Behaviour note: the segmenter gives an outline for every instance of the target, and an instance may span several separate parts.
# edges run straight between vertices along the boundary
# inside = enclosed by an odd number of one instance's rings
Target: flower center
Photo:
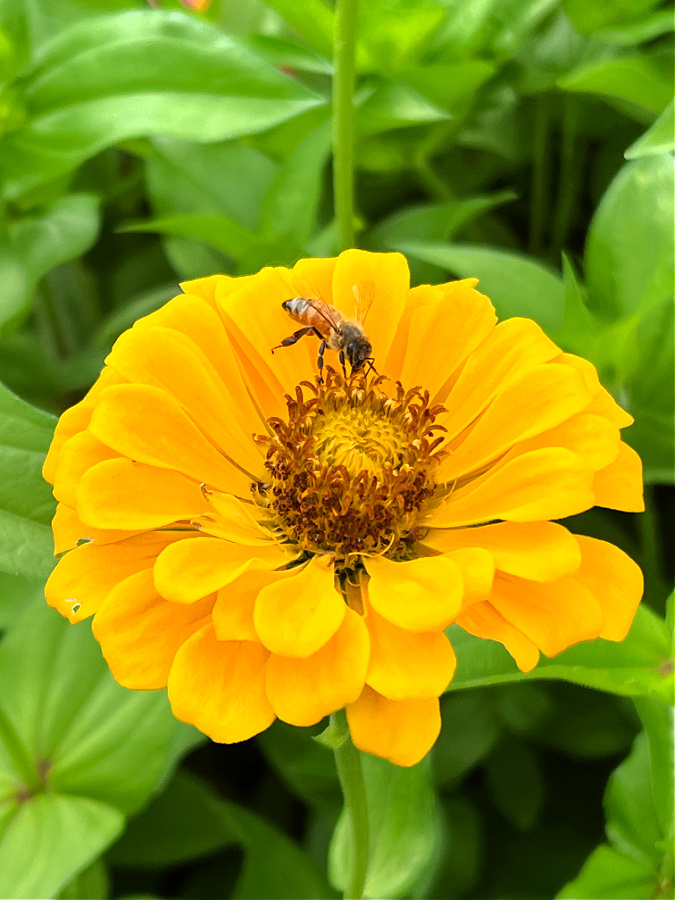
[[[346,379],[328,367],[325,382],[314,385],[306,381],[297,387],[295,398],[287,396],[288,421],[275,418],[267,420],[271,435],[256,438],[268,447],[265,465],[271,476],[268,484],[254,486],[257,501],[269,511],[269,525],[281,539],[294,543],[305,553],[334,553],[337,566],[349,565],[348,557],[361,554],[380,554],[399,559],[410,555],[417,521],[436,493],[435,470],[447,452],[441,448],[445,438],[434,433],[444,429],[434,421],[443,407],[429,408],[429,394],[416,387],[406,392],[398,383],[393,398],[381,388],[385,378],[359,374]]]

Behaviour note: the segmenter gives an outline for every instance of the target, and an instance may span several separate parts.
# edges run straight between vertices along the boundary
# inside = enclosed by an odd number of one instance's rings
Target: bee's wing
[[[317,298],[309,297],[305,297],[306,303],[320,316],[324,319],[332,330],[338,330],[342,322],[343,318],[340,312],[335,308]]]
[[[356,319],[362,324],[364,324],[369,311],[373,303],[375,291],[373,282],[367,282],[360,285],[354,285],[352,289],[355,297],[356,309]]]

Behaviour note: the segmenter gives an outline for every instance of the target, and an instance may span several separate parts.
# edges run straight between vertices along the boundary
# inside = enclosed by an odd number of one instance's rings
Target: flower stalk
[[[349,870],[343,896],[346,900],[360,900],[363,896],[367,873],[369,854],[369,829],[366,791],[362,768],[360,751],[354,746],[350,738],[344,709],[331,715],[331,724],[335,730],[339,729],[345,733],[345,739],[335,750],[336,765],[343,794],[346,812],[349,818],[351,841]]]
[[[340,249],[344,250],[355,246],[354,221],[354,110],[355,58],[358,6],[358,0],[337,0],[335,12],[333,98],[333,168],[335,213],[340,237]]]

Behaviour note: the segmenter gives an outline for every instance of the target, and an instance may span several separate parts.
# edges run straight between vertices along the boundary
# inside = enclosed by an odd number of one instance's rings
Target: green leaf
[[[331,890],[309,859],[295,844],[268,822],[244,808],[214,795],[202,781],[185,773],[178,773],[165,793],[160,796],[135,820],[131,822],[126,833],[112,851],[111,859],[116,865],[140,868],[175,865],[232,844],[242,845],[245,851],[245,860],[233,894],[234,898],[315,898],[332,896]]]
[[[358,107],[356,115],[357,127],[361,135],[368,136],[396,129],[407,128],[423,124],[447,121],[452,117],[446,111],[431,103],[418,92],[404,83],[391,81],[381,83],[375,87],[367,98]]]
[[[33,579],[45,578],[53,566],[53,542],[49,524],[54,512],[55,505],[50,488],[42,478],[41,471],[45,455],[50,443],[55,421],[53,417],[29,405],[0,385],[0,571]]]
[[[279,774],[290,790],[306,803],[321,808],[335,809],[339,808],[342,796],[337,776],[334,755],[321,740],[323,733],[314,738],[308,730],[288,725],[278,720],[269,728],[256,738],[270,764]],[[345,735],[337,733],[332,736],[341,743]]]
[[[646,900],[655,896],[654,892],[658,882],[651,861],[626,855],[617,849],[602,843],[588,858],[577,878],[565,885],[556,896],[558,900]]]
[[[647,131],[624,152],[625,159],[636,159],[641,157],[675,152],[675,101],[671,101],[669,105]]]
[[[386,898],[406,895],[428,876],[440,849],[440,825],[432,783],[430,763],[428,758],[410,768],[400,768],[384,760],[365,754],[361,754],[369,814],[370,838],[370,857],[365,892],[368,896]],[[329,870],[331,882],[338,888],[343,888],[347,870],[350,846],[350,832],[349,821],[344,811],[336,827],[329,855]]]
[[[639,18],[645,15],[658,5],[658,0],[605,0],[601,3],[595,3],[588,0],[565,0],[564,5],[565,11],[578,31],[585,35],[600,29],[623,24]]]
[[[278,12],[297,34],[305,40],[308,45],[325,57],[332,58],[333,50],[333,13],[329,6],[322,0],[265,0],[266,5]]]
[[[488,685],[543,679],[559,679],[628,697],[650,697],[664,703],[671,703],[673,695],[673,680],[670,638],[663,621],[646,607],[640,606],[629,634],[623,642],[615,643],[599,639],[578,644],[551,659],[542,658],[535,669],[528,673],[520,672],[506,650],[496,642],[470,636],[458,626],[450,626],[447,632],[456,651],[458,662],[457,671],[448,688],[449,692]]]
[[[361,70],[384,72],[391,72],[413,64],[418,61],[430,39],[443,21],[445,14],[442,4],[429,0],[369,0],[359,9],[359,51],[357,61]]]
[[[283,68],[326,75],[331,75],[333,71],[332,61],[325,56],[310,50],[298,43],[272,35],[255,34],[248,37],[247,42],[254,52],[258,53],[277,68]]]
[[[466,111],[470,106],[478,90],[495,72],[495,66],[481,60],[469,60],[465,62],[450,64],[437,64],[417,67],[410,70],[405,70],[399,75],[403,80],[433,104],[457,116]]]
[[[442,700],[442,715],[443,727],[432,754],[433,767],[436,781],[439,785],[451,785],[458,782],[480,763],[494,748],[500,736],[500,726],[487,693],[478,691],[465,693],[446,694]]]
[[[486,759],[485,767],[486,783],[494,804],[504,817],[519,829],[524,831],[532,827],[538,818],[544,798],[544,782],[535,754],[526,744],[513,738],[503,738]]]
[[[648,699],[644,698],[635,701],[636,708],[642,721],[649,746],[652,800],[661,832],[668,840],[668,845],[672,851],[673,844],[672,840],[674,825],[675,791],[674,778],[675,754],[673,722],[673,708]]]
[[[586,282],[590,309],[607,320],[653,309],[673,295],[673,185],[675,160],[669,155],[642,157],[625,165],[609,186],[591,222],[585,250]]]
[[[0,706],[6,713],[31,756],[48,772],[47,787],[51,792],[83,796],[109,805],[130,814],[145,803],[174,763],[173,743],[176,730],[186,728],[173,719],[165,693],[128,691],[113,680],[87,625],[71,626],[54,611],[41,602],[25,614],[0,645]]]
[[[3,259],[13,259],[11,265],[17,268],[16,275],[6,271],[2,273],[7,279],[7,291],[3,290],[3,299],[0,303],[0,335],[4,336],[16,329],[29,311],[34,291],[40,279],[52,269],[85,253],[97,240],[99,229],[99,199],[89,194],[71,194],[54,201],[41,214],[29,216],[9,226],[6,247],[0,246],[0,267]]]
[[[15,898],[47,898],[56,896],[65,884],[100,855],[122,830],[124,822],[122,814],[111,806],[87,798],[49,793],[11,804],[0,825],[0,896]]]
[[[262,131],[323,102],[317,95],[285,76],[235,38],[223,34],[194,17],[157,10],[137,11],[81,21],[56,37],[40,55],[24,82],[28,115],[24,126],[0,140],[0,172],[7,182],[6,195],[14,198],[37,184],[73,169],[102,149],[128,139],[145,135],[161,134],[197,141],[216,141]]]
[[[405,242],[398,243],[397,249],[402,252],[442,267],[463,278],[474,277],[479,279],[479,290],[490,298],[500,318],[508,318],[514,316],[526,316],[534,319],[546,330],[555,331],[563,324],[564,290],[560,277],[548,268],[526,256],[508,251],[467,244],[450,245],[428,242]]]
[[[672,98],[673,90],[669,71],[652,58],[645,54],[634,55],[602,60],[585,65],[567,74],[558,81],[558,86],[564,90],[579,93],[589,93],[628,104],[627,111],[634,107],[639,120],[644,120],[644,112],[657,115],[661,113]]]
[[[255,235],[232,220],[224,216],[176,215],[163,218],[151,219],[146,221],[128,223],[118,229],[122,233],[134,233],[151,232],[168,235],[187,237],[205,242],[238,261],[249,252],[255,243]]]

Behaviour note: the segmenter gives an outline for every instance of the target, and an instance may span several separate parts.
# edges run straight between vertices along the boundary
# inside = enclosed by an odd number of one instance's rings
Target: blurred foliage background
[[[55,503],[39,472],[57,414],[81,397],[96,377],[116,336],[176,294],[178,280],[220,272],[239,274],[338,251],[331,192],[332,5],[324,0],[216,0],[200,14],[169,0],[153,10],[139,0],[0,0],[0,382],[0,481],[0,895],[9,898],[262,898],[338,896],[345,841],[333,755],[311,738],[318,730],[275,725],[256,740],[231,748],[215,745],[172,719],[164,693],[130,693],[113,683],[87,626],[72,628],[44,605],[41,586],[53,563],[49,524]],[[415,283],[476,275],[502,317],[530,315],[563,347],[593,360],[604,383],[637,420],[625,436],[644,458],[648,511],[640,517],[596,509],[569,523],[573,529],[615,542],[640,563],[646,575],[646,599],[627,642],[582,644],[523,677],[498,645],[453,632],[460,668],[443,702],[444,731],[430,758],[408,771],[368,757],[367,788],[373,799],[373,851],[367,894],[372,897],[489,898],[672,898],[672,667],[673,505],[673,7],[649,0],[362,0],[358,51],[356,179],[359,247],[407,254]]]

